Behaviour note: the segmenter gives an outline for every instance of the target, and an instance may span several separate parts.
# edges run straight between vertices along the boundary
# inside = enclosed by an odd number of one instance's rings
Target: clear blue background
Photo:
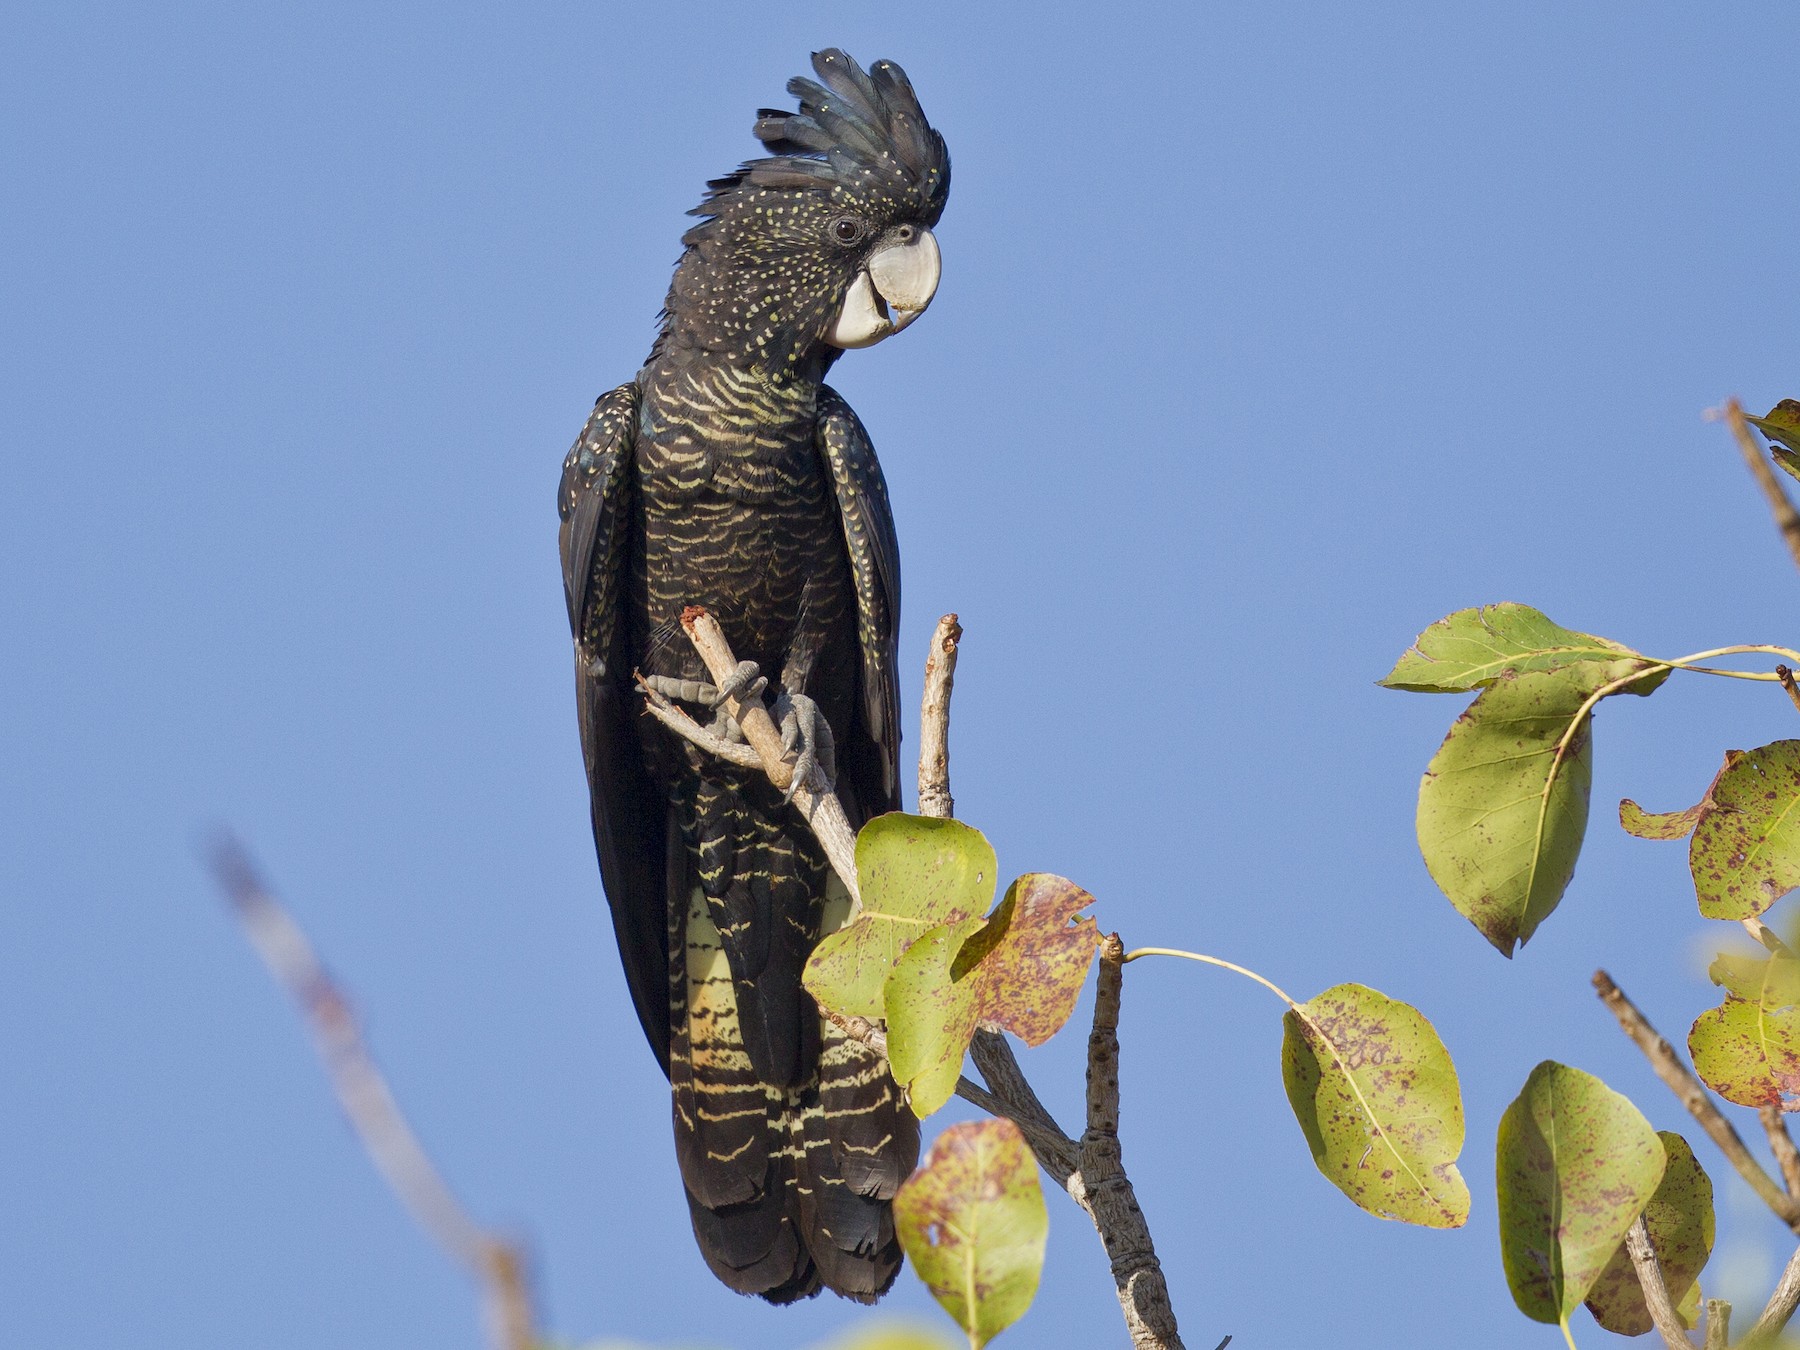
[[[1757,409],[1800,392],[1794,7],[1784,4],[855,6],[70,4],[15,10],[1,56],[0,687],[0,1340],[29,1347],[477,1346],[467,1287],[382,1190],[326,1093],[306,1040],[210,889],[196,846],[216,822],[239,828],[355,996],[377,1053],[435,1155],[477,1215],[530,1236],[548,1325],[561,1334],[754,1349],[809,1343],[859,1315],[835,1299],[774,1311],[715,1285],[693,1251],[670,1148],[663,1083],[627,1009],[588,837],[554,538],[558,462],[596,394],[636,371],[701,183],[752,151],[749,122],[820,45],[903,62],[956,158],[940,295],[925,322],[835,372],[883,452],[906,559],[907,704],[932,620],[954,609],[967,625],[952,749],[959,813],[991,834],[1006,871],[1059,870],[1089,887],[1128,942],[1194,946],[1256,967],[1299,996],[1354,978],[1424,1008],[1459,1059],[1474,1217],[1446,1234],[1364,1216],[1315,1173],[1279,1086],[1279,1004],[1236,977],[1175,962],[1132,967],[1125,1001],[1124,1138],[1191,1346],[1559,1345],[1513,1311],[1498,1264],[1491,1153],[1495,1121],[1534,1063],[1551,1056],[1602,1074],[1664,1127],[1692,1129],[1587,989],[1604,963],[1673,1036],[1714,999],[1680,849],[1625,840],[1608,819],[1621,794],[1667,809],[1695,799],[1722,751],[1795,733],[1795,712],[1772,687],[1689,678],[1600,714],[1593,839],[1566,903],[1515,962],[1502,961],[1435,892],[1411,839],[1416,777],[1460,704],[1373,686],[1418,629],[1456,607],[1512,598],[1663,656],[1739,641],[1796,643],[1800,584],[1724,431],[1700,415],[1734,391]],[[1124,1343],[1098,1240],[1056,1196],[1041,1298],[1008,1343],[1076,1347]],[[1786,1250],[1704,1142],[1722,1197],[1718,1291],[1758,1300]],[[1078,1033],[1025,1059],[1065,1122],[1079,1106]],[[909,1276],[891,1306],[931,1312]]]

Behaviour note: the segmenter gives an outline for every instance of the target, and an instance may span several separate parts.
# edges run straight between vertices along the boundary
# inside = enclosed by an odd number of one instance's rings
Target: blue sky
[[[820,45],[902,62],[955,156],[939,299],[914,329],[833,372],[883,454],[905,557],[907,706],[934,618],[956,609],[967,627],[952,742],[959,813],[994,839],[1004,872],[1058,870],[1089,888],[1128,943],[1192,946],[1256,967],[1298,996],[1359,979],[1432,1016],[1463,1072],[1474,1217],[1455,1234],[1414,1231],[1360,1214],[1314,1171],[1278,1081],[1279,1005],[1255,985],[1183,963],[1133,966],[1125,995],[1124,1139],[1190,1345],[1559,1345],[1512,1310],[1499,1266],[1491,1181],[1493,1126],[1535,1062],[1553,1056],[1602,1075],[1663,1127],[1693,1131],[1587,990],[1604,964],[1671,1036],[1713,1001],[1679,849],[1623,839],[1608,817],[1623,794],[1660,809],[1693,801],[1724,750],[1792,734],[1794,710],[1768,687],[1690,678],[1598,717],[1593,839],[1562,909],[1507,963],[1436,894],[1411,839],[1416,778],[1460,704],[1373,687],[1417,629],[1456,607],[1509,598],[1662,656],[1734,642],[1788,642],[1799,581],[1709,405],[1799,396],[1796,104],[1779,85],[1800,19],[1788,5],[972,6],[64,5],[14,15],[0,63],[4,460],[0,472],[0,886],[0,1329],[12,1345],[477,1346],[468,1291],[381,1188],[329,1101],[303,1036],[212,894],[196,845],[220,821],[239,829],[355,996],[376,1051],[434,1153],[477,1215],[530,1237],[553,1330],[743,1350],[804,1345],[856,1319],[835,1300],[775,1311],[716,1286],[693,1251],[670,1148],[664,1086],[627,1007],[587,834],[551,500],[562,454],[595,396],[636,371],[701,184],[753,150],[749,122]],[[1003,1345],[1121,1344],[1102,1252],[1077,1211],[1051,1196],[1051,1255],[1039,1304]],[[1749,1295],[1786,1253],[1701,1143],[1721,1192],[1721,1270]],[[1024,1056],[1064,1121],[1077,1118],[1080,1037]],[[930,1311],[910,1280],[892,1306]]]

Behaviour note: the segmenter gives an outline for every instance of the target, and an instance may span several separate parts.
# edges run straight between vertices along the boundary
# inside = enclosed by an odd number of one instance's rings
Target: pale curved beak
[[[935,238],[929,230],[919,230],[909,241],[889,243],[875,250],[856,277],[825,339],[837,347],[851,349],[870,346],[909,325],[930,305],[941,276],[941,255]]]

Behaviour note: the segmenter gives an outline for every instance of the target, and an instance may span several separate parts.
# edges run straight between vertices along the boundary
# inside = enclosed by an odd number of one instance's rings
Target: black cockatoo
[[[897,544],[883,476],[858,417],[822,380],[843,349],[869,346],[909,325],[931,301],[940,275],[935,226],[950,187],[949,155],[898,65],[879,60],[866,73],[841,50],[813,55],[816,78],[789,82],[800,111],[761,110],[753,130],[770,153],[713,182],[687,234],[649,360],[633,381],[603,395],[564,463],[559,493],[561,560],[575,647],[579,721],[601,872],[636,1013],[671,1082],[677,1157],[698,1244],[710,1269],[731,1288],[782,1304],[829,1289],[867,1303],[888,1289],[901,1263],[890,1200],[917,1160],[918,1126],[882,1060],[826,1023],[801,985],[801,969],[817,940],[844,920],[848,901],[802,818],[761,775],[708,756],[644,715],[634,678],[705,708],[720,696],[677,625],[684,606],[703,605],[717,617],[736,653],[774,683],[774,713],[794,754],[813,757],[832,774],[853,826],[899,806],[895,645],[899,599]]]

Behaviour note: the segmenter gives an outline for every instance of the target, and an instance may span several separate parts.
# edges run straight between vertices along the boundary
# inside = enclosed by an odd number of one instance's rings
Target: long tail
[[[801,967],[818,936],[843,922],[849,900],[808,835],[789,833],[788,809],[765,784],[701,781],[683,829],[670,830],[671,1082],[677,1155],[696,1237],[708,1266],[728,1287],[781,1304],[814,1295],[823,1287],[860,1302],[874,1302],[892,1284],[902,1260],[890,1213],[892,1196],[918,1160],[918,1125],[882,1059],[825,1022],[799,983]]]

